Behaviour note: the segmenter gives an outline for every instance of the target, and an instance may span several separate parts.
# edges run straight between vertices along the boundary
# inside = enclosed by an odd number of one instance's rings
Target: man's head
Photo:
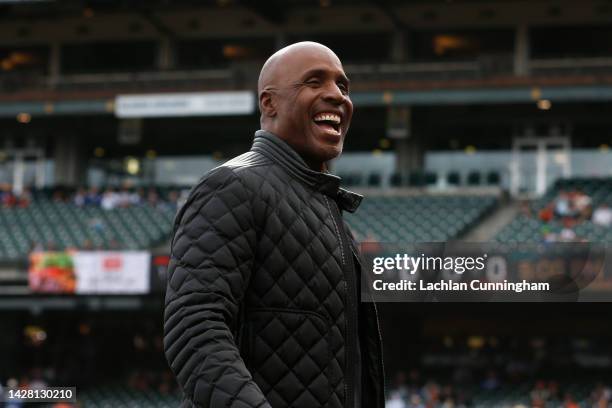
[[[266,62],[261,71],[258,83],[259,105],[261,113],[261,128],[275,134],[284,140],[296,150],[313,169],[322,170],[326,162],[338,156],[342,151],[344,139],[348,130],[352,116],[353,106],[349,96],[349,83],[339,59],[329,48],[315,42],[300,42],[286,47],[273,54]]]

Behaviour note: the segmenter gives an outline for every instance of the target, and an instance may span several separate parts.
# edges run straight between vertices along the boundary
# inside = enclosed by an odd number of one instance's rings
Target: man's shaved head
[[[317,52],[327,53],[335,58],[340,62],[339,59],[333,51],[324,45],[316,42],[306,41],[294,43],[279,50],[269,57],[261,69],[258,81],[258,95],[267,86],[274,84],[274,80],[278,78],[279,70],[282,70],[284,63],[290,62],[302,53]]]
[[[276,52],[264,63],[259,76],[258,85],[259,105],[261,113],[261,128],[275,134],[290,144],[306,161],[310,166],[318,170],[324,168],[322,164],[341,154],[344,138],[350,124],[353,107],[348,95],[349,82],[345,74],[340,61],[336,54],[326,46],[313,42],[300,42],[288,46]]]

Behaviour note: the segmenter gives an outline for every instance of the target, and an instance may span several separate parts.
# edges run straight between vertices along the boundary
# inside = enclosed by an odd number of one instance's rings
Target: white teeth
[[[317,114],[314,118],[315,121],[330,121],[336,124],[338,124],[342,121],[339,115],[330,113],[319,113],[321,114]]]

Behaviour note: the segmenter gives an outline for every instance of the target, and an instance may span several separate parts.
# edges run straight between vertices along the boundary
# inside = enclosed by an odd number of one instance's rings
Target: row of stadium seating
[[[560,234],[564,227],[559,221],[552,221],[548,223],[521,214],[516,217],[506,226],[499,232],[495,239],[499,242],[529,242],[534,243],[543,241],[543,229],[553,234]],[[612,229],[596,225],[589,221],[585,221],[572,229],[577,236],[584,239],[589,242],[608,242],[612,241]]]
[[[496,240],[500,242],[540,242],[543,238],[543,230],[548,231],[554,234],[559,234],[564,227],[562,221],[557,219],[546,222],[538,218],[538,213],[552,202],[562,191],[580,191],[591,197],[593,209],[605,203],[612,208],[612,178],[592,178],[576,177],[578,178],[560,179],[540,198],[531,202],[528,209],[530,215],[523,213],[519,214],[497,234]],[[572,228],[576,236],[585,239],[590,242],[607,242],[612,241],[612,229],[597,225],[589,220],[584,220]]]
[[[4,208],[0,210],[0,229],[6,233],[0,234],[0,259],[11,260],[23,259],[36,244],[48,247],[45,249],[82,248],[108,248],[135,249],[151,247],[168,238],[175,212],[161,206],[141,205],[105,210],[95,206],[78,207],[71,203],[54,201],[49,198],[36,197],[29,206],[22,208]]]
[[[418,196],[404,197],[396,196],[388,197],[382,196],[366,198],[356,214],[347,216],[347,220],[359,241],[400,242],[436,242],[450,240],[458,237],[470,228],[495,207],[497,200],[494,196],[453,195],[451,196]]]
[[[53,242],[53,248],[61,249],[66,248],[137,249],[147,248],[162,243],[169,238],[175,211],[169,207],[144,204],[106,210],[96,206],[77,206],[69,202],[53,200],[50,195],[35,193],[29,206],[22,208],[0,208],[0,228],[7,233],[0,234],[0,260],[24,260],[35,245],[47,245]],[[497,200],[492,196],[421,196],[367,197],[356,215],[349,215],[347,219],[360,240],[373,240],[390,242],[441,241],[455,238],[475,224],[484,214],[495,206]]]
[[[542,198],[534,203],[534,209],[541,209],[545,207],[547,203],[551,202],[561,191],[568,191],[579,190],[590,196],[593,201],[593,207],[603,203],[612,204],[612,178],[588,177],[573,177],[575,178],[561,179],[557,180],[555,184],[547,192]]]
[[[464,178],[459,172],[453,171],[445,175],[446,183],[452,186],[481,186],[485,185],[490,186],[498,186],[501,181],[501,177],[499,173],[495,171],[484,173],[476,171],[470,172]],[[413,172],[407,176],[403,176],[398,173],[394,173],[389,176],[389,185],[396,187],[406,186],[413,187],[419,187],[432,186],[438,184],[439,174],[432,172]],[[379,173],[372,173],[368,174],[358,173],[348,173],[344,174],[339,174],[345,185],[353,187],[359,186],[380,187],[383,183],[383,176]]]

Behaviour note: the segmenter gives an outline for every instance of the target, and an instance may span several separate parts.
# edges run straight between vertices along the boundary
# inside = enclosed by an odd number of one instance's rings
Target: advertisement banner
[[[29,283],[32,292],[47,293],[86,294],[144,294],[149,292],[150,286],[150,254],[146,251],[108,252],[104,251],[75,251],[71,252],[35,252],[30,255]]]
[[[115,113],[118,118],[168,117],[175,116],[199,116],[222,115],[247,115],[255,112],[256,101],[255,94],[249,91],[226,91],[222,92],[184,93],[117,95],[115,103]]]
[[[76,275],[74,269],[73,253],[65,252],[37,251],[30,254],[28,275],[29,285],[30,289],[34,292],[45,293],[55,293],[74,294],[76,289]]]

